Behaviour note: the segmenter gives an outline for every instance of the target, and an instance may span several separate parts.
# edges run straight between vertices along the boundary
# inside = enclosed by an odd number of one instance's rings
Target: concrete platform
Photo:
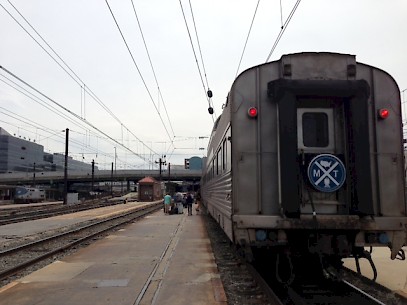
[[[377,247],[373,249],[372,258],[377,270],[378,275],[376,281],[383,286],[407,298],[407,261],[395,260],[390,260],[390,250],[385,247]],[[373,272],[368,261],[365,259],[359,259],[360,265],[361,273],[368,278],[373,279]],[[356,265],[354,259],[345,259],[343,265],[356,272]],[[403,249],[407,254],[407,247],[403,247]]]
[[[160,211],[127,227],[69,256],[0,289],[0,304],[5,305],[53,305],[78,304],[85,305],[161,304],[178,305],[189,304],[227,304],[225,295],[207,234],[203,218],[198,215],[189,216],[185,213],[177,215],[166,215]]]

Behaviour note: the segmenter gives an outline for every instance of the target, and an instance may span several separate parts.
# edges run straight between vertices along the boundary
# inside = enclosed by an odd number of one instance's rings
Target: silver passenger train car
[[[406,242],[407,222],[403,169],[404,165],[400,92],[395,80],[387,73],[375,67],[357,62],[354,55],[331,53],[299,53],[282,56],[280,60],[253,67],[240,74],[233,83],[221,116],[215,122],[208,148],[208,153],[201,183],[202,201],[210,213],[233,242],[241,247],[249,258],[254,248],[266,248],[294,255],[307,253],[316,254],[329,264],[338,265],[342,257],[366,257],[365,246],[389,246],[391,259],[404,258],[402,247]]]

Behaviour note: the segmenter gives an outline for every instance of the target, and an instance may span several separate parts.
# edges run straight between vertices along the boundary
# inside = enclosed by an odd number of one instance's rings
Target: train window
[[[328,131],[328,118],[326,113],[315,113],[309,112],[303,114],[302,119],[303,141],[304,145],[308,147],[325,147],[329,144]]]
[[[231,144],[232,146],[231,139],[231,130],[229,126],[228,132],[227,130],[225,137],[226,137],[226,157],[226,167],[228,171],[230,171],[232,166],[231,161],[232,163],[232,153]]]
[[[226,139],[224,139],[222,143],[222,170],[225,171],[226,171],[227,167],[226,166],[226,156],[227,152],[226,145]]]
[[[218,175],[222,173],[222,150],[220,149],[217,154],[217,175]]]
[[[298,149],[315,148],[334,149],[333,113],[333,108],[299,108],[297,113],[298,139]]]

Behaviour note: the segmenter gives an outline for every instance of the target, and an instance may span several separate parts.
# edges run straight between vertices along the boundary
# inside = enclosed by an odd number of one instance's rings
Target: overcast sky
[[[109,169],[117,151],[117,168],[148,168],[165,153],[167,162],[182,165],[184,158],[204,155],[214,119],[218,116],[237,71],[242,52],[258,0],[132,0],[64,0],[0,0],[0,65],[21,80],[0,69],[0,126],[12,134],[34,140],[44,146],[46,152],[64,152],[64,129],[70,128],[70,156],[89,163],[94,158],[100,168]],[[357,61],[381,68],[392,75],[402,91],[407,88],[407,45],[405,34],[407,27],[407,0],[302,0],[299,5],[269,61],[277,60],[284,54],[308,51],[355,54]],[[276,0],[261,0],[239,71],[265,62],[281,29],[297,1],[293,0]],[[216,116],[209,116],[205,91],[208,85],[213,93],[212,102]],[[191,14],[191,3],[206,73],[205,77]],[[194,46],[193,51],[181,8],[181,3]],[[143,41],[143,37],[148,49],[155,77]],[[202,77],[199,73],[194,55],[195,50]],[[38,90],[41,94],[29,88],[27,84]]]

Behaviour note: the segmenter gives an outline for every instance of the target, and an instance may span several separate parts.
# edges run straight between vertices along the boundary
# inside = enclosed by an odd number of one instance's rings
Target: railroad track
[[[363,290],[368,293],[375,296],[387,305],[398,305],[407,304],[407,299],[401,295],[392,291],[386,287],[383,286],[376,282],[374,282],[370,279],[363,276],[363,275],[359,274],[348,268],[344,268],[343,279],[355,286],[359,287],[363,287]]]
[[[126,224],[143,217],[162,208],[162,204],[154,204],[110,217],[104,219],[69,231],[15,247],[4,250],[0,252],[0,278],[1,286],[8,282],[10,277],[19,273],[39,262],[47,259],[57,254],[65,251],[100,235],[106,232]]]
[[[60,215],[92,209],[114,205],[122,203],[122,201],[115,201],[113,202],[101,202],[80,204],[76,205],[64,206],[59,205],[55,206],[54,205],[37,207],[32,207],[16,208],[0,211],[0,226],[8,224],[21,222],[50,217]]]
[[[370,305],[384,305],[386,304],[346,281],[322,281],[317,283],[300,283],[292,286],[286,287],[284,293],[279,293],[279,296],[282,301],[282,304],[296,304],[300,305],[319,304],[330,304],[334,305],[338,304],[357,305],[363,304]]]
[[[306,279],[295,281],[290,285],[285,285],[277,284],[275,280],[265,279],[263,275],[253,266],[247,263],[247,268],[250,272],[255,280],[267,297],[271,304],[287,305],[290,304],[302,305],[321,304],[329,304],[334,305],[338,304],[357,305],[382,305],[389,304],[380,300],[345,280],[321,280],[315,281],[312,275],[308,276],[312,280]]]
[[[281,304],[297,304],[301,305],[316,304],[323,304],[372,305],[384,304],[389,305],[399,304],[400,299],[395,302],[394,295],[391,291],[385,292],[382,288],[382,293],[377,293],[379,289],[371,289],[379,284],[370,281],[364,283],[353,281],[342,273],[334,275],[322,270],[319,263],[309,258],[296,261],[292,268],[285,270],[282,265],[278,271],[278,277],[275,268],[271,265],[277,261],[273,259],[273,253],[269,251],[264,251],[255,262],[255,267],[268,285],[278,297],[280,300]],[[295,275],[291,276],[292,270],[295,270]],[[280,283],[286,279],[287,283]]]

